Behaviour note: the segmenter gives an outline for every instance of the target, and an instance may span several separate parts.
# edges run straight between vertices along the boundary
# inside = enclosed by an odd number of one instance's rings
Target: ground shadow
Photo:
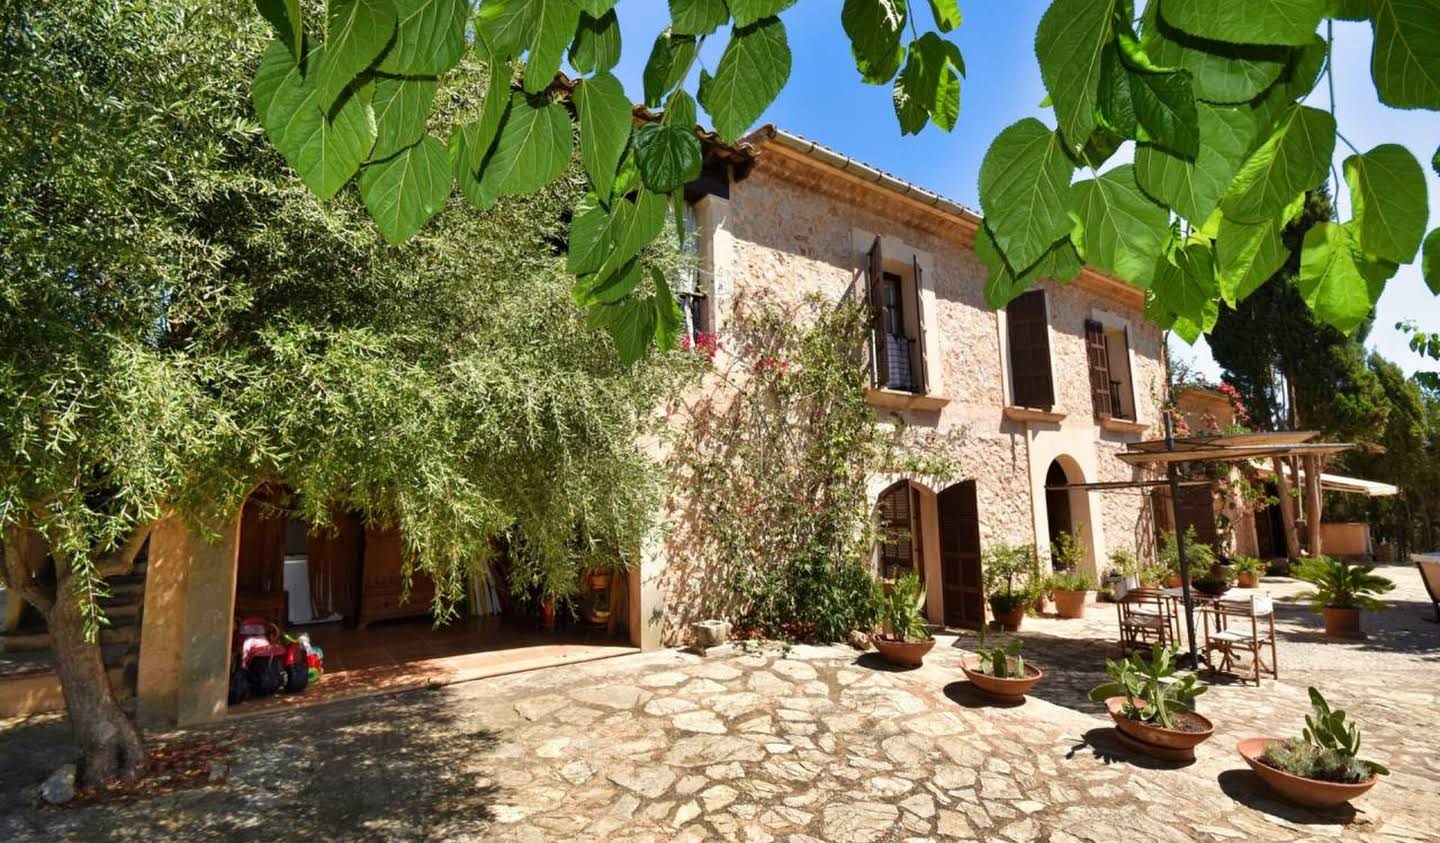
[[[1282,800],[1267,789],[1255,773],[1247,768],[1223,771],[1217,778],[1223,792],[1232,799],[1253,809],[1299,825],[1320,825],[1351,824],[1359,812],[1349,803],[1327,809],[1316,809],[1299,806]]]
[[[854,665],[871,670],[887,672],[904,673],[911,672],[919,668],[897,665],[887,660],[877,652],[865,652],[855,658]]]
[[[1065,757],[1070,760],[1087,749],[1093,757],[1105,764],[1124,763],[1134,767],[1150,770],[1177,770],[1193,765],[1194,759],[1183,761],[1168,761],[1157,759],[1129,749],[1122,744],[1116,736],[1116,729],[1112,727],[1098,727],[1088,731],[1081,737],[1080,742],[1072,746]]]
[[[459,718],[458,703],[443,692],[418,690],[354,701],[346,705],[285,710],[218,724],[213,728],[187,730],[186,735],[229,735],[236,746],[228,758],[225,780],[202,787],[139,800],[55,807],[37,807],[33,790],[51,769],[75,754],[62,719],[37,724],[33,735],[23,725],[5,736],[8,749],[47,740],[46,760],[28,764],[24,777],[6,774],[0,799],[11,815],[3,837],[14,835],[14,839],[148,841],[163,839],[217,839],[241,841],[357,839],[394,840],[483,836],[502,791],[486,776],[487,760],[497,748],[499,733]]]
[[[946,685],[943,690],[944,695],[953,702],[967,708],[1015,708],[1024,704],[1024,698],[1012,699],[997,697],[984,693],[967,680],[961,680]]]

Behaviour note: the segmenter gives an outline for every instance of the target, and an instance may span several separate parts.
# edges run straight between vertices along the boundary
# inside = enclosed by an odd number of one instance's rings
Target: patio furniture
[[[1427,620],[1440,623],[1440,554],[1414,554],[1411,558],[1416,564],[1421,574],[1422,580],[1434,607],[1435,617]]]
[[[1278,657],[1274,623],[1274,606],[1272,598],[1268,595],[1251,595],[1243,602],[1228,600],[1216,601],[1204,616],[1205,632],[1203,655],[1207,669],[1220,672],[1233,672],[1238,652],[1248,653],[1251,658],[1251,675],[1258,687],[1263,671],[1278,680]],[[1211,662],[1211,655],[1214,651],[1221,654],[1221,663],[1218,669]],[[1262,656],[1267,644],[1271,654],[1268,665]],[[1210,621],[1212,614],[1215,622],[1215,632],[1210,630]]]
[[[1138,648],[1147,649],[1154,643],[1165,645],[1178,643],[1178,622],[1171,608],[1172,604],[1161,590],[1149,588],[1129,589],[1117,603],[1122,655]]]

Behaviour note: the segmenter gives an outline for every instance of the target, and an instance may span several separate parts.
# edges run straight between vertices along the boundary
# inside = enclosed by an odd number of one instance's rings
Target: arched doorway
[[[1095,560],[1091,530],[1091,517],[1088,494],[1082,489],[1069,488],[1087,482],[1080,467],[1072,458],[1063,455],[1053,459],[1047,470],[1045,481],[1045,513],[1052,561],[1056,559],[1056,546],[1062,535],[1069,535],[1080,548],[1082,555],[1078,567],[1094,572]]]
[[[877,498],[876,512],[879,535],[877,546],[877,567],[879,576],[886,579],[901,577],[913,571],[924,581],[925,577],[921,512],[921,488],[907,480],[901,480],[885,489]]]
[[[984,610],[978,504],[975,480],[968,480],[948,487],[936,496],[940,537],[940,564],[944,622],[946,626],[977,627],[984,621]]]

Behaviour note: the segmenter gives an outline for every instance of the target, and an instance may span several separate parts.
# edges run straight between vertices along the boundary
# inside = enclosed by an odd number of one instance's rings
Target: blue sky
[[[967,0],[960,4],[966,21],[948,36],[961,48],[969,73],[962,83],[960,120],[951,133],[929,126],[917,136],[901,137],[887,87],[861,84],[840,21],[840,0],[803,0],[783,14],[793,58],[789,84],[759,122],[773,123],[977,209],[979,165],[991,140],[1003,127],[1032,115],[1053,126],[1053,115],[1038,108],[1045,94],[1033,53],[1034,31],[1048,3],[1041,0]],[[1384,142],[1399,142],[1409,147],[1426,166],[1431,210],[1429,228],[1440,223],[1440,179],[1427,165],[1440,139],[1440,116],[1434,112],[1393,110],[1378,104],[1368,71],[1372,38],[1368,24],[1339,23],[1335,32],[1336,112],[1342,133],[1362,151]],[[1370,344],[1410,372],[1425,362],[1408,350],[1405,337],[1393,328],[1395,322],[1410,318],[1427,330],[1440,331],[1440,302],[1427,291],[1416,265],[1410,265],[1390,281],[1380,301]],[[662,0],[634,0],[619,5],[624,48],[622,65],[616,71],[634,100],[641,98],[641,73],[655,35],[668,19]],[[1191,359],[1202,372],[1219,375],[1203,340],[1193,348],[1172,339],[1177,358]],[[708,42],[701,60],[712,70],[724,48],[724,29]],[[1306,104],[1328,109],[1329,96],[1322,81]],[[930,29],[927,4],[913,0],[918,24]],[[1342,219],[1349,217],[1349,200],[1342,189],[1337,198]],[[1337,143],[1335,172],[1350,149]]]

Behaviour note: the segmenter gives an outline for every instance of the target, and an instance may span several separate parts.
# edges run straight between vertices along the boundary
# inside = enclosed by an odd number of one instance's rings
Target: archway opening
[[[1045,482],[1046,519],[1052,563],[1056,570],[1075,568],[1084,571],[1094,572],[1097,552],[1092,534],[1092,520],[1087,492],[1070,487],[1087,482],[1078,464],[1070,457],[1062,455],[1052,461],[1047,470]],[[1068,560],[1062,552],[1063,537],[1069,537],[1069,544],[1077,551]]]

